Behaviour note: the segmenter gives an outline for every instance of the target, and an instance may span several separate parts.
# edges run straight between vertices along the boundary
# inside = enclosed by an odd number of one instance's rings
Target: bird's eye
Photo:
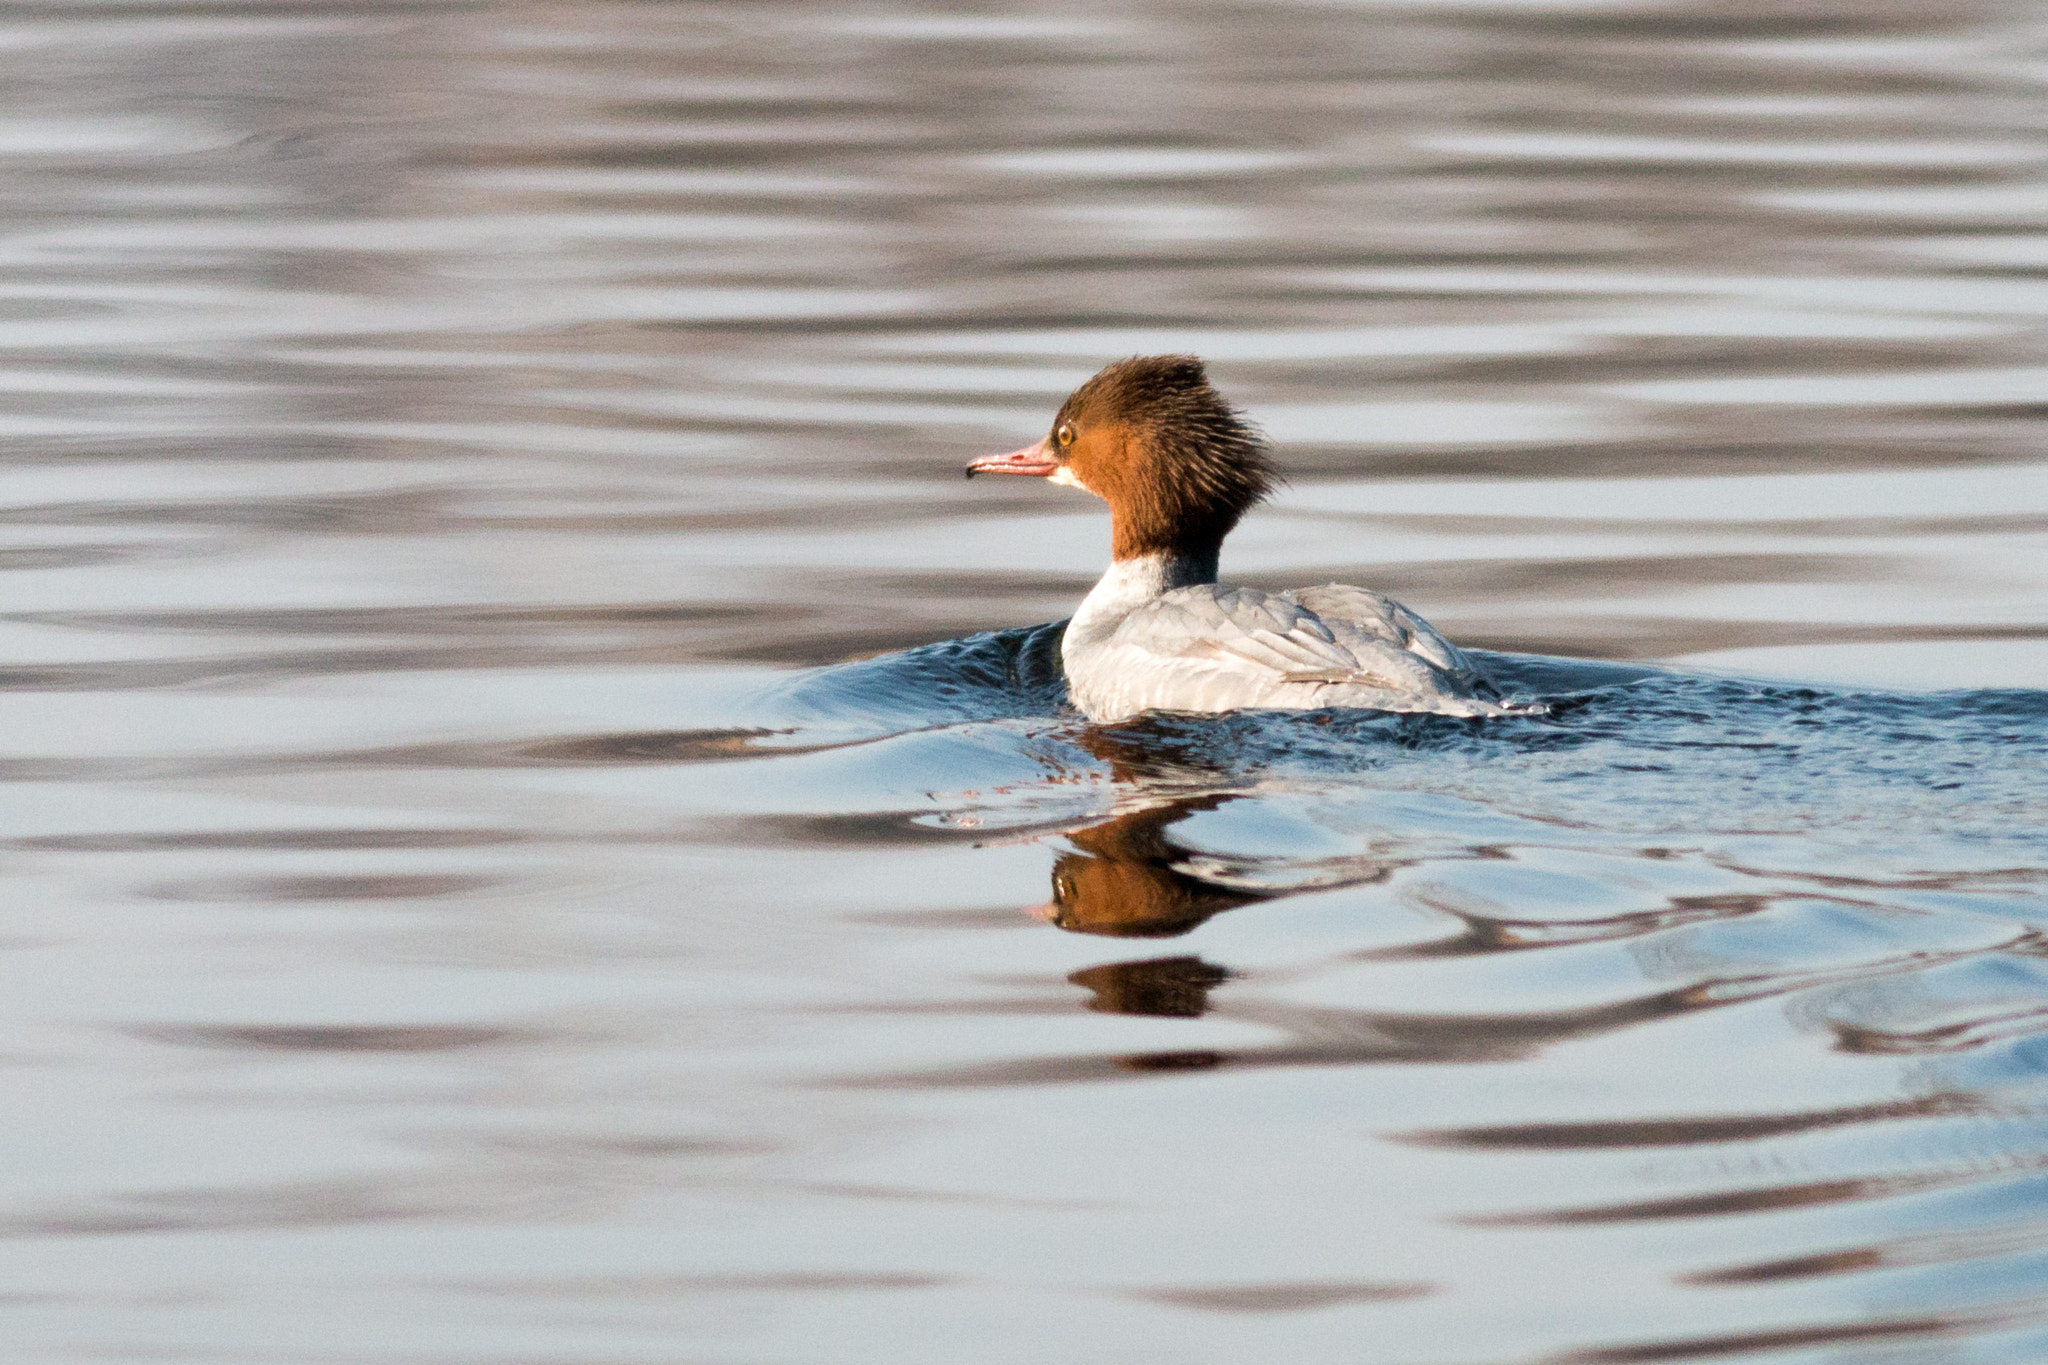
[[[1072,446],[1076,435],[1071,425],[1062,423],[1056,431],[1056,439],[1062,447]]]

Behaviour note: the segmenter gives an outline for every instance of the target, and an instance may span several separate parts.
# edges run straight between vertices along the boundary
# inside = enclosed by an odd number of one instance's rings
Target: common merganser
[[[1216,582],[1221,543],[1243,514],[1270,493],[1278,480],[1261,433],[1211,387],[1201,359],[1187,354],[1125,359],[1107,366],[1066,398],[1047,437],[1023,449],[973,460],[965,472],[1033,476],[1092,493],[1108,501],[1113,519],[1113,563],[1072,616],[1062,640],[1062,659],[1073,703],[1095,721],[1117,721],[1146,711],[1219,712],[1242,708],[1353,708],[1477,717],[1515,713],[1465,655],[1411,610],[1374,590],[1335,584],[1271,593]]]

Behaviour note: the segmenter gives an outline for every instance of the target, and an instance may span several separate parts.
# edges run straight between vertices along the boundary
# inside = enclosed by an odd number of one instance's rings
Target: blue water
[[[2044,1308],[2040,1182],[2048,1135],[2048,692],[1843,689],[1534,655],[1480,654],[1482,665],[1512,695],[1551,702],[1552,714],[1481,721],[1371,713],[1157,715],[1096,725],[1066,705],[1057,667],[1058,623],[953,640],[793,675],[746,697],[734,729],[640,737],[646,761],[694,764],[705,782],[736,765],[784,774],[747,790],[830,790],[830,808],[740,817],[730,836],[769,847],[834,844],[904,857],[956,849],[953,895],[995,876],[1004,891],[1040,880],[1036,916],[1075,937],[1077,965],[1046,975],[1044,950],[981,958],[994,998],[917,1006],[914,1015],[957,1047],[978,1015],[1040,1016],[995,1055],[940,1063],[936,1038],[912,1049],[920,1060],[838,1083],[989,1097],[969,1109],[1128,1171],[1144,1151],[1157,1155],[1147,1201],[1099,1226],[1200,1226],[1241,1219],[1249,1236],[1320,1223],[1310,1206],[1359,1207],[1358,1179],[1409,1187],[1364,1207],[1420,1205],[1440,1229],[1413,1242],[1318,1232],[1291,1251],[1193,1257],[1217,1283],[1161,1287],[1160,1300],[1214,1313],[1336,1313],[1335,1322],[1371,1308],[1394,1334],[1365,1358],[1436,1359],[1421,1343],[1434,1329],[1487,1339],[1469,1315],[1453,1329],[1419,1305],[1449,1295],[1497,1295],[1504,1326],[1552,1316],[1568,1326],[1607,1299],[1562,1285],[1637,1283],[1661,1308],[1605,1344],[1558,1358],[1631,1361],[1898,1350],[1901,1359],[2033,1360],[2048,1342],[2033,1328]],[[1202,1281],[1185,1256],[1148,1243],[1122,1272]],[[1142,1029],[1098,1036],[1050,1021],[1077,1010],[1147,1021]],[[907,911],[901,923],[999,928],[1028,921]],[[990,1150],[963,1164],[992,1176],[1019,1137],[982,1132]],[[1304,1275],[1302,1261],[1380,1266],[1377,1278]],[[1469,1268],[1506,1255],[1520,1292]],[[1379,1138],[1340,1157],[1323,1146],[1337,1131]],[[1505,1240],[1438,1261],[1450,1225],[1456,1242]]]
[[[1483,669],[1513,699],[1547,703],[1549,714],[1483,721],[1338,710],[1306,713],[1244,711],[1222,716],[1158,714],[1118,725],[1090,725],[1067,704],[1056,651],[1063,622],[979,635],[795,676],[760,701],[766,733],[734,751],[767,756],[788,745],[859,741],[943,728],[953,733],[1008,735],[1020,776],[998,799],[942,813],[1006,825],[1060,784],[1096,783],[1118,804],[1147,795],[1256,797],[1269,788],[1362,802],[1370,794],[1429,793],[1512,819],[1614,840],[1783,837],[1788,846],[1854,850],[1863,858],[1925,860],[1923,870],[2038,857],[2048,791],[2048,691],[2019,689],[1930,692],[1832,688],[1583,660],[1476,652]]]

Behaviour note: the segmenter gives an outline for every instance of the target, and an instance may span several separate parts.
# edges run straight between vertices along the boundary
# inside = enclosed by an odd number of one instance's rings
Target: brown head
[[[1047,437],[1022,450],[972,461],[966,472],[1031,475],[1078,487],[1106,499],[1113,513],[1116,559],[1158,554],[1212,555],[1243,514],[1270,492],[1278,481],[1261,434],[1210,386],[1201,360],[1189,354],[1131,358],[1108,365],[1066,399]]]

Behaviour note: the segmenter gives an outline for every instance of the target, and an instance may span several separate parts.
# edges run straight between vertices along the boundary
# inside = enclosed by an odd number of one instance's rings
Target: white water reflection
[[[1675,381],[1617,386],[1614,393],[1652,402],[1880,407],[1983,406],[2005,404],[2038,404],[2048,399],[2048,367],[2023,369],[1904,372],[1864,376],[1819,376],[1779,375],[1696,381]]]
[[[1452,135],[1424,139],[1424,146],[1482,157],[1658,163],[1806,164],[1830,166],[1937,167],[1986,167],[2040,162],[2043,156],[2039,148],[2022,142],[2003,144],[1879,142],[1715,142],[1636,137],[1494,132]]]
[[[1336,445],[1390,446],[1539,444],[1621,438],[1616,422],[1588,406],[1518,402],[1415,402],[1404,403],[1304,404],[1267,404],[1258,411],[1261,425],[1276,441]]]

